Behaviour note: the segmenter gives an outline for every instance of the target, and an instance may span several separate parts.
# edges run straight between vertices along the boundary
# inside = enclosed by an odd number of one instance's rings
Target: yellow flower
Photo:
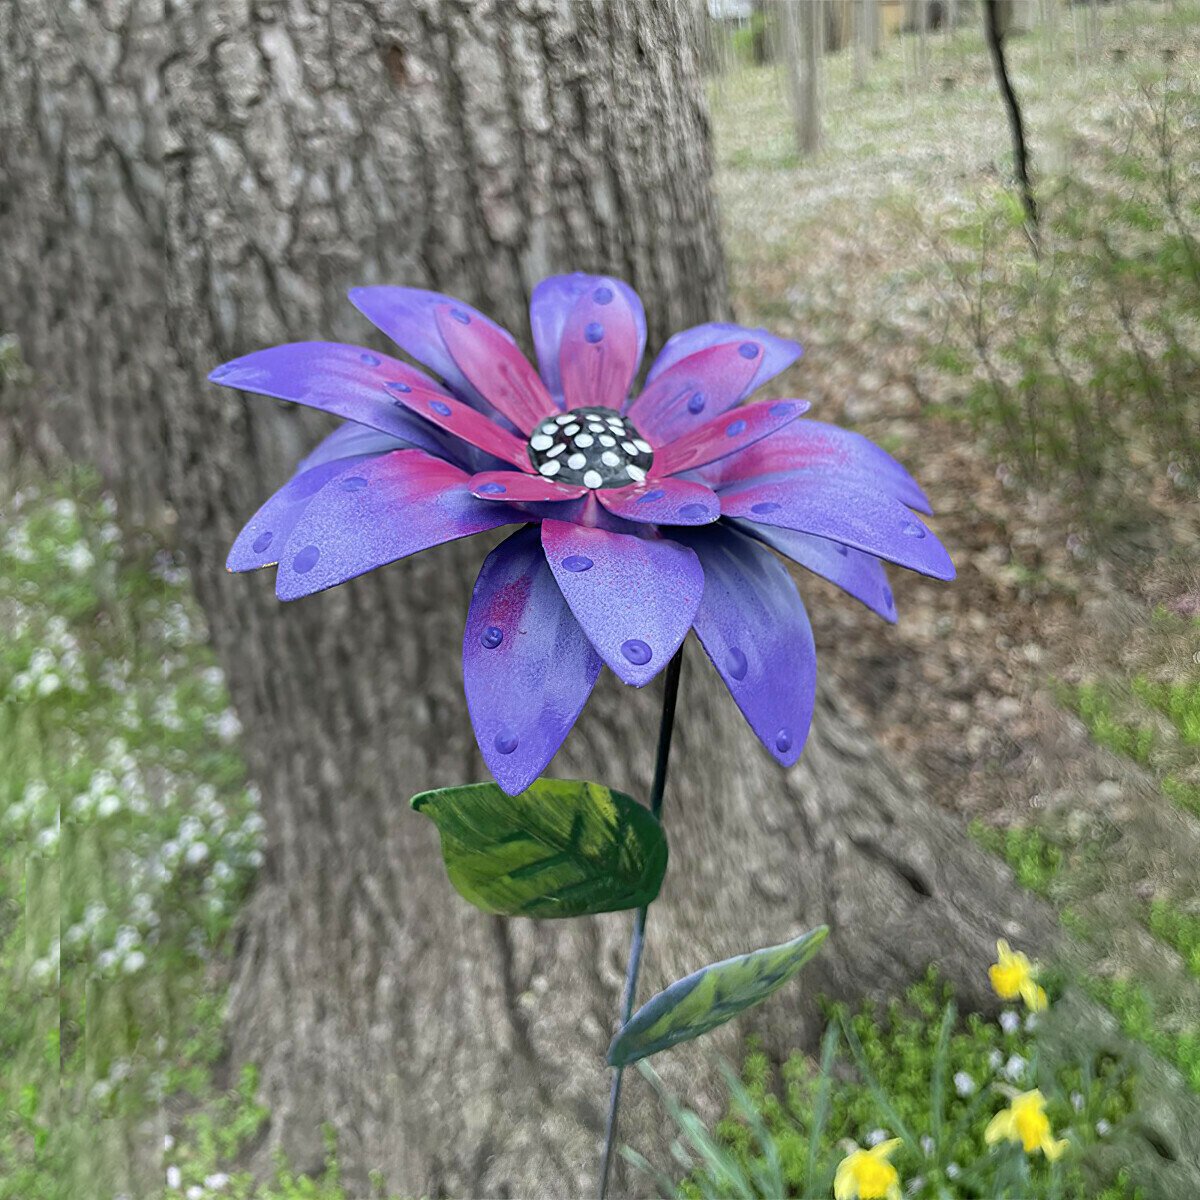
[[[1007,941],[1002,939],[997,942],[997,962],[989,968],[989,978],[996,994],[1003,1000],[1012,1000],[1020,996],[1031,1011],[1044,1011],[1048,1003],[1045,990],[1036,983],[1037,969],[1023,953],[1011,949]]]
[[[985,1130],[985,1141],[989,1146],[1003,1140],[1020,1143],[1027,1154],[1040,1150],[1051,1161],[1058,1159],[1069,1144],[1065,1139],[1056,1140],[1045,1110],[1046,1101],[1039,1089],[1015,1095],[1009,1107],[996,1114]]]
[[[868,1149],[856,1147],[838,1164],[834,1181],[834,1200],[900,1200],[901,1195],[899,1174],[888,1159],[901,1143],[901,1139],[890,1139]]]

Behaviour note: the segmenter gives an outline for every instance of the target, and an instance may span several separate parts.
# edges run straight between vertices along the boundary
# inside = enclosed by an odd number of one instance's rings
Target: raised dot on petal
[[[379,366],[381,360],[374,354],[363,352],[365,353],[360,354],[360,360],[365,364],[371,366]]]
[[[320,556],[320,549],[314,545],[310,545],[303,548],[295,555],[292,566],[294,571],[299,574],[307,573],[315,566]]]
[[[573,436],[580,431],[580,426],[576,423],[565,425],[562,432],[567,436]]]
[[[507,489],[506,485],[493,481],[489,481],[479,486],[476,491],[480,494],[493,495],[497,495],[506,493]]]
[[[606,305],[612,301],[613,297],[613,292],[607,285],[600,285],[593,291],[593,298],[596,303],[600,305]]]
[[[685,519],[696,519],[708,514],[708,508],[704,504],[697,502],[693,502],[683,505],[678,511],[678,515]]]
[[[845,544],[838,542],[840,543],[835,543],[835,548],[837,553],[845,557],[848,557],[849,549]]]
[[[563,413],[554,418],[554,422],[559,426],[564,426],[572,423],[576,418],[572,415],[567,413]]]
[[[781,728],[777,733],[774,740],[776,748],[780,753],[785,753],[789,751],[793,743],[791,732],[786,728]]]
[[[493,743],[497,751],[502,754],[511,754],[516,750],[519,740],[517,734],[510,729],[504,728],[496,734]]]
[[[565,441],[556,444],[546,452],[548,457],[555,458],[563,453],[567,449]]]
[[[410,393],[412,390],[411,386],[401,381],[389,381],[384,385],[388,388],[403,393]]]
[[[574,443],[577,447],[584,448],[590,447],[594,443],[594,438],[588,433],[581,433],[574,437]]]
[[[268,531],[261,534],[256,538],[252,544],[252,548],[255,553],[261,553],[268,549],[273,539],[273,533]]]
[[[595,344],[601,341],[604,336],[604,327],[598,322],[590,322],[585,328],[584,335],[586,340],[591,344]]]
[[[601,461],[605,466],[614,467],[619,466],[622,460],[620,456],[611,450],[606,450],[601,455]]]
[[[612,447],[616,445],[616,439],[608,434],[601,434],[598,439],[601,445],[607,447]]]
[[[882,597],[885,608],[890,611],[894,608],[894,598],[890,588],[885,585],[882,592]]]
[[[596,489],[602,486],[603,479],[599,472],[594,470],[585,471],[582,481],[585,486],[592,489]]]
[[[647,454],[652,452],[652,447],[648,442],[640,438],[634,438],[633,443],[637,450]]]
[[[429,405],[432,411],[444,417],[451,415],[451,408],[446,404],[439,400],[432,400]]]
[[[580,470],[586,465],[587,461],[586,455],[579,453],[574,453],[566,460],[568,468],[575,470]]]
[[[751,512],[756,514],[765,515],[777,511],[780,507],[779,503],[764,501],[755,504],[751,506]]]
[[[503,642],[503,632],[498,626],[488,626],[482,632],[480,636],[480,641],[483,646],[488,649],[495,649]]]
[[[631,441],[626,441],[621,444],[624,451],[630,455],[635,455],[639,452],[637,446]]]
[[[538,469],[540,474],[547,477],[551,477],[557,474],[561,468],[561,464],[557,461],[550,461],[540,465]]]
[[[700,413],[704,408],[706,404],[706,397],[700,392],[696,392],[690,398],[687,403],[687,407],[690,412],[694,414]]]
[[[739,435],[744,432],[747,426],[746,420],[739,419],[734,421],[727,427],[725,432],[727,437],[734,437]]]
[[[752,359],[758,356],[759,352],[759,347],[757,343],[751,342],[744,342],[739,346],[738,351],[743,358]]]
[[[548,450],[553,443],[553,437],[545,434],[539,434],[530,439],[530,447],[536,451]]]
[[[921,538],[925,537],[926,533],[925,529],[920,525],[914,522],[908,522],[902,526],[902,532],[907,536],[917,538]]]
[[[633,664],[638,666],[647,664],[652,656],[652,650],[647,643],[638,639],[629,639],[622,643],[620,649],[624,657]]]
[[[455,308],[451,310],[451,315],[458,323],[465,325],[469,324],[471,319],[470,315],[463,310]]]
[[[356,491],[365,489],[368,485],[367,479],[360,476],[351,476],[342,480],[340,485],[343,490],[348,491]]]
[[[626,466],[626,472],[629,477],[636,482],[642,482],[646,477],[646,472],[642,469],[632,464]]]
[[[786,401],[781,401],[770,405],[769,412],[772,417],[782,417],[791,413],[794,409],[794,405]]]
[[[661,489],[654,489],[645,493],[638,498],[638,503],[657,501],[663,498],[666,493]]]
[[[573,573],[581,573],[590,570],[594,565],[593,560],[585,556],[579,555],[572,555],[562,560],[562,565],[564,569]]]
[[[728,674],[733,678],[740,681],[745,678],[748,668],[748,661],[743,651],[736,647],[731,647],[727,653],[726,658],[726,666]]]

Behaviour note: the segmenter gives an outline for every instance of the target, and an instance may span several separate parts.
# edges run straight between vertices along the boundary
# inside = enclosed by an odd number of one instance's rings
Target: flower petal
[[[413,412],[471,445],[526,471],[532,471],[526,444],[477,410],[455,399],[440,389],[433,390],[407,386],[405,391],[396,391],[396,400]]]
[[[650,681],[669,661],[685,637],[701,599],[704,584],[702,571],[695,552],[673,541],[640,537],[554,520],[542,520],[542,544],[560,590],[599,655],[624,682],[639,687]]]
[[[627,398],[644,349],[645,325],[640,303],[631,290],[608,278],[601,278],[595,287],[582,293],[573,306],[564,326],[559,357],[559,368],[566,407],[598,406],[620,409]]]
[[[430,425],[414,419],[397,400],[401,389],[421,388],[439,396],[446,395],[439,386],[412,366],[362,347],[328,342],[302,342],[282,345],[254,352],[216,367],[207,378],[220,385],[270,396],[326,411],[400,439],[409,445],[439,456],[446,454],[446,443]]]
[[[497,783],[511,795],[529,786],[553,757],[583,708],[599,672],[601,661],[563,598],[542,550],[536,526],[531,525],[510,536],[486,558],[475,585],[463,639],[463,670],[467,704],[482,754]]]
[[[694,620],[696,633],[743,715],[767,750],[782,764],[789,767],[797,760],[806,740],[813,713],[816,681],[816,658],[812,632],[803,603],[787,570],[772,553],[743,535],[719,525],[710,529],[678,531],[676,536],[697,553],[704,573],[704,594]]]
[[[412,447],[404,441],[355,422],[347,421],[323,439],[297,466],[297,473],[337,459],[386,452],[397,449]],[[413,414],[409,414],[409,419],[427,429],[426,424]]]
[[[668,339],[647,373],[646,380],[647,386],[673,365],[686,357],[713,346],[748,341],[758,342],[764,350],[757,371],[743,393],[742,398],[791,365],[802,355],[803,351],[799,343],[776,336],[761,328],[752,329],[734,324],[717,322],[703,324],[678,332]]]
[[[724,457],[773,434],[807,410],[807,402],[800,400],[774,400],[748,404],[707,422],[675,441],[656,449],[650,478],[687,471]]]
[[[447,304],[468,316],[474,322],[488,324],[504,338],[515,345],[512,335],[473,307],[450,296],[420,289],[384,286],[352,288],[348,294],[352,304],[406,353],[441,377],[461,398],[478,408],[486,408],[486,403],[455,361],[444,341],[436,320],[436,308]]]
[[[899,501],[880,491],[864,487],[857,480],[849,482],[834,472],[805,471],[794,474],[767,476],[727,488],[720,493],[724,515],[824,537],[935,578],[950,580],[956,573],[948,554],[928,528]]]
[[[743,532],[761,541],[779,553],[833,583],[892,624],[897,620],[895,601],[883,566],[879,559],[835,541],[792,530],[736,519],[729,522]]]
[[[541,376],[552,395],[561,399],[563,388],[560,367],[560,355],[564,331],[571,313],[581,296],[602,286],[614,289],[623,296],[627,307],[632,312],[638,340],[637,359],[640,363],[646,340],[646,323],[643,307],[636,293],[623,281],[582,273],[574,273],[548,277],[537,284],[533,290],[530,306],[531,329]]]
[[[932,512],[927,497],[908,471],[893,457],[861,434],[811,419],[804,419],[791,424],[785,432],[703,469],[703,479],[716,488],[760,475],[813,468],[857,475],[861,484],[880,486],[909,507],[925,513]]]
[[[613,514],[631,521],[664,525],[704,525],[716,521],[721,515],[720,501],[716,493],[703,484],[672,477],[652,480],[632,487],[599,489],[596,494],[600,502]]]
[[[254,570],[277,563],[291,531],[316,494],[327,484],[373,456],[362,455],[333,459],[299,471],[262,506],[247,523],[234,541],[226,563],[227,570],[234,572]]]
[[[659,374],[627,407],[629,416],[639,431],[661,445],[673,441],[740,402],[759,369],[758,346],[747,342],[731,342],[704,349],[681,360]],[[754,350],[753,354],[743,353],[742,346]]]
[[[540,420],[558,408],[545,386],[521,351],[491,322],[474,319],[458,305],[434,305],[435,320],[446,346],[460,370],[488,403],[522,432],[529,434]]]
[[[510,505],[489,504],[470,495],[468,475],[450,464],[414,450],[399,450],[353,466],[313,498],[294,527],[281,557],[275,592],[281,600],[290,600],[324,589],[428,547],[524,519],[520,510]]]
[[[473,495],[486,500],[530,503],[574,500],[586,494],[589,490],[581,485],[570,485],[536,475],[531,475],[516,471],[479,472],[470,479],[470,487]]]

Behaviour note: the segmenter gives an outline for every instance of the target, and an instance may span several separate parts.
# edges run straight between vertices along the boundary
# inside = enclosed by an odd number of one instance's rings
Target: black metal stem
[[[680,679],[683,651],[681,646],[666,668],[664,693],[656,755],[655,771],[650,796],[650,810],[656,818],[660,817],[664,797]],[[644,943],[648,906],[643,906],[636,912],[621,1006],[620,1026],[625,1026],[632,1014]],[[599,1199],[606,1200],[615,1145],[624,1068],[617,1067],[613,1079],[606,1128],[605,1144],[600,1172]]]

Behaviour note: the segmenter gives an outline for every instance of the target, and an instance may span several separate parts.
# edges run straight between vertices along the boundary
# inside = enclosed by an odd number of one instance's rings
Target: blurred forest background
[[[671,851],[701,878],[698,892],[665,891],[647,987],[834,915],[817,972],[712,1043],[662,1056],[626,1122],[629,1193],[828,1196],[840,1138],[913,1131],[898,1161],[912,1196],[1196,1197],[1200,1192],[1200,4],[1187,0],[999,3],[995,28],[1022,113],[1036,208],[1023,196],[982,5],[968,0],[854,0],[552,5],[251,3],[17,2],[0,10],[0,764],[0,1197],[321,1198],[575,1194],[589,1189],[626,923],[598,918],[581,934],[504,925],[454,907],[430,841],[403,804],[421,786],[476,777],[454,654],[470,578],[455,551],[281,611],[264,581],[226,580],[219,568],[231,535],[325,427],[265,401],[218,395],[202,377],[220,359],[286,338],[368,338],[341,298],[352,283],[435,284],[497,314],[525,341],[522,305],[539,274],[578,267],[628,275],[646,298],[653,350],[674,327],[723,315],[799,339],[806,355],[771,392],[809,398],[816,417],[859,429],[899,457],[928,491],[960,577],[950,586],[896,573],[897,625],[888,627],[814,577],[801,578],[826,681],[813,744],[785,785],[707,698],[698,654],[685,670],[681,771],[667,806],[690,817]],[[1042,1087],[1076,1148],[1063,1171],[1006,1179],[973,1159],[996,1082]],[[624,763],[641,795],[651,695],[627,703],[612,687],[555,774],[596,773],[596,760]],[[993,939],[1006,935],[1051,965],[1052,1013],[1037,1026],[994,1021],[985,972]],[[719,836],[755,882],[722,878],[703,852]]]

